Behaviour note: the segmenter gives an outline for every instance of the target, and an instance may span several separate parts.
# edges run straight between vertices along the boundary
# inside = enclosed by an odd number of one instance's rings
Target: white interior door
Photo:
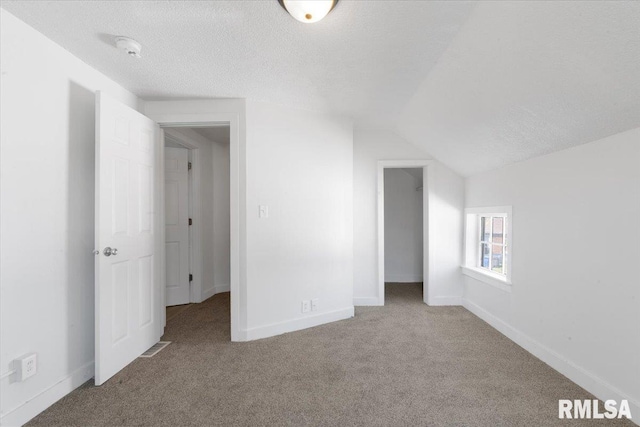
[[[161,298],[160,294],[162,279],[161,263],[162,255],[160,219],[161,214],[156,195],[159,188],[158,165],[162,146],[158,125],[147,117],[97,91],[96,100],[96,244],[95,328],[96,335],[95,360],[95,385],[102,384],[158,341],[162,333]]]
[[[190,302],[189,259],[189,216],[188,156],[188,149],[168,147],[165,150],[165,216],[166,292],[166,306],[186,304]]]

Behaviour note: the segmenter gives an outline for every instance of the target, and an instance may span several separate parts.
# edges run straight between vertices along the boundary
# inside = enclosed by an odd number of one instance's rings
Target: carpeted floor
[[[185,304],[183,305],[178,305],[174,306],[166,307],[166,320],[167,322],[171,322],[173,318],[179,315],[184,311],[188,310],[191,306],[193,304]]]
[[[87,383],[32,420],[30,426],[226,426],[311,425],[334,426],[539,426],[580,425],[580,420],[558,420],[558,399],[591,399],[591,395],[540,361],[461,307],[429,307],[422,303],[420,286],[389,284],[386,307],[358,307],[355,318],[276,337],[247,343],[231,343],[229,333],[229,294],[219,294],[201,304],[191,305],[168,322],[164,339],[174,342],[153,358],[137,360],[99,388]],[[633,425],[628,421],[601,420],[589,421],[589,425]]]

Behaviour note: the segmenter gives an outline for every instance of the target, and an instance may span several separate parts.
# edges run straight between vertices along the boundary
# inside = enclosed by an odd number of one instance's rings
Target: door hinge
[[[192,168],[192,162],[188,162],[188,170],[191,170]]]
[[[192,218],[189,218],[188,223],[188,224],[190,227],[193,223]]]
[[[189,282],[192,282],[193,280],[193,274],[189,274]]]

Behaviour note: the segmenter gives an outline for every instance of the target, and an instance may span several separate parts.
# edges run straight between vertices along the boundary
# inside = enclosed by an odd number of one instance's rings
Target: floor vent
[[[171,343],[172,342],[166,341],[160,341],[154,345],[146,351],[141,355],[139,357],[149,358],[154,356]]]

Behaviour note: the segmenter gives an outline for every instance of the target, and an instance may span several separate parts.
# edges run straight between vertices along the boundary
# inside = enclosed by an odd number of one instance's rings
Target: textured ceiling
[[[397,124],[397,132],[464,176],[584,143],[640,126],[640,2],[559,2],[484,2],[477,5],[469,19],[409,102]]]
[[[1,1],[3,7],[80,58],[144,99],[238,97],[313,110],[329,111],[353,117],[358,123],[383,127],[400,111],[449,44],[473,8],[469,3],[393,1],[341,1],[325,19],[315,24],[300,23],[288,15],[275,0],[254,1]],[[114,48],[113,37],[120,35],[131,37],[143,44],[142,59],[129,58]]]
[[[393,128],[406,139],[465,176],[640,126],[640,2],[496,2],[366,1],[342,0],[324,21],[310,25],[299,23],[285,13],[275,0],[257,1],[55,1],[2,1],[1,6],[144,99],[238,97],[351,116],[359,128]],[[127,57],[112,46],[115,35],[131,36],[143,44],[142,60]]]

